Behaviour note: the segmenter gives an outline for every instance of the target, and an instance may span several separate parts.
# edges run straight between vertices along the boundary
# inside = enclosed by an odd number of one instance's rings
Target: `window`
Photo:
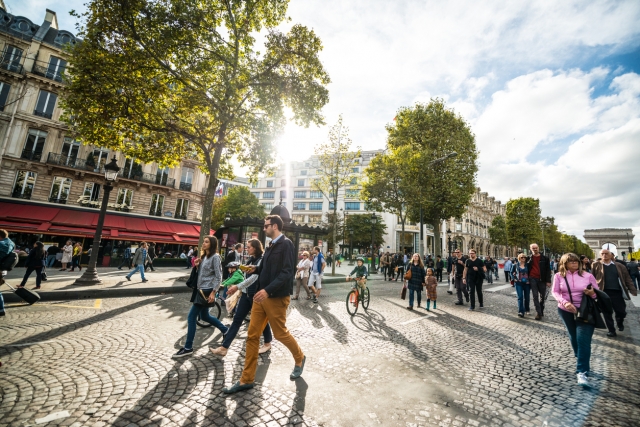
[[[316,175],[320,175],[323,174],[323,170],[321,169],[317,169],[316,171]]]
[[[164,201],[164,195],[158,194],[153,194],[150,208],[149,215],[156,216],[162,216],[162,212]]]
[[[322,210],[322,207],[323,203],[321,202],[311,202],[313,203],[309,203],[309,210],[320,211]]]
[[[353,163],[356,164],[360,164],[360,159],[354,159]]]
[[[176,206],[175,214],[174,217],[178,219],[187,219],[188,212],[189,206],[189,200],[185,199],[177,199]]]
[[[295,191],[294,194],[294,199],[302,199],[306,198],[307,191]]]
[[[65,70],[67,63],[66,61],[60,58],[51,55],[50,59],[45,77],[54,80],[61,82],[62,81],[62,77],[61,73]]]
[[[257,198],[260,198],[260,193],[258,192],[252,192],[251,194]]]
[[[294,202],[293,205],[293,210],[306,210],[306,203],[298,203]]]
[[[357,173],[359,172],[359,168],[355,167],[356,168],[351,168],[351,172],[353,173]]]
[[[38,100],[33,114],[49,119],[51,119],[57,98],[57,94],[44,90],[40,90]]]
[[[124,167],[120,173],[123,177],[131,179],[140,179],[142,176],[142,166],[134,159],[126,158]]]
[[[274,181],[272,180],[268,180],[267,183],[267,188],[273,188],[274,186]]]
[[[280,190],[280,199],[285,199],[286,197],[286,190]]]
[[[335,209],[335,205],[334,202],[329,202],[329,210],[331,210]]]
[[[294,214],[292,217],[293,222],[297,223],[298,224],[304,224],[305,222],[305,215],[299,215]]]
[[[30,129],[27,138],[21,157],[27,159],[36,161],[40,161],[42,154],[45,142],[47,136],[47,132],[42,131],[34,129]]]
[[[12,193],[12,197],[16,198],[29,199],[31,198],[32,193],[35,183],[37,176],[37,174],[33,172],[23,170],[17,171],[17,174]]]
[[[274,199],[275,195],[275,192],[271,191],[269,192],[263,192],[263,196],[262,197],[266,199]]]
[[[310,167],[311,165],[311,163],[309,162],[305,162],[304,165],[306,167]]]
[[[117,195],[116,202],[116,210],[128,211],[132,206],[133,190],[128,189],[124,188],[120,188]]]
[[[257,182],[253,182],[252,184],[251,182],[251,188],[257,188],[258,186]]]
[[[66,204],[70,190],[72,180],[67,178],[59,177],[54,177],[54,178],[49,198],[49,202],[55,203]]]
[[[357,177],[356,179],[355,177],[351,179],[350,184],[353,185],[357,185]]]
[[[286,185],[286,181],[287,180],[283,179],[281,181],[281,187],[285,187]]]
[[[164,185],[168,184],[167,183],[169,172],[169,168],[167,167],[161,168],[163,167],[159,167],[156,174],[156,184]]]
[[[262,204],[265,209],[271,211],[273,209],[274,205],[273,203],[264,203]]]
[[[99,197],[100,193],[101,185],[96,183],[86,183],[83,192],[83,201],[99,201]]]
[[[304,179],[299,179],[297,182],[297,186],[300,187],[304,187],[305,181]]]
[[[323,195],[321,191],[310,191],[310,198],[315,199],[322,199],[323,197]]]
[[[309,215],[308,218],[308,223],[311,225],[320,225],[322,222],[322,216],[320,215]]]
[[[80,147],[80,143],[68,137],[64,138],[63,146],[61,154],[61,163],[65,165],[69,165],[74,166]]]
[[[300,173],[300,175],[305,176],[307,175],[307,170],[301,170]]]
[[[99,172],[103,171],[103,167],[106,163],[108,158],[109,152],[105,150],[101,149],[96,149],[88,155],[86,165],[94,168],[94,172]]]
[[[11,86],[11,85],[8,84],[3,82],[0,82],[0,111],[4,111],[4,107],[6,103]]]
[[[191,191],[192,187],[192,183],[194,174],[194,170],[193,168],[189,168],[183,167],[181,172],[181,176],[179,188],[186,191]]]
[[[346,202],[345,205],[345,210],[360,210],[360,203],[358,202]]]
[[[356,189],[346,189],[345,193],[345,197],[348,198],[358,198],[360,194],[360,190]]]
[[[21,57],[23,52],[23,50],[14,46],[7,45],[4,50],[1,62],[0,63],[0,67],[7,70],[20,73],[22,72],[22,67],[20,64]]]

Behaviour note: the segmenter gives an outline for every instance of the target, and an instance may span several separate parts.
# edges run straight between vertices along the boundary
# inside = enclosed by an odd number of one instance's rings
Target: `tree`
[[[539,204],[539,199],[525,197],[509,200],[506,205],[506,220],[507,236],[509,244],[513,246],[521,246],[524,251],[530,243],[539,241],[541,235],[540,230],[541,212]]]
[[[346,228],[353,231],[353,240],[348,242],[354,246],[352,247],[364,249],[370,248],[372,239],[371,238],[372,222],[370,214],[354,214],[348,216],[346,220]],[[387,227],[382,219],[379,216],[374,227],[374,237],[373,241],[375,246],[380,246],[384,244],[384,237]],[[347,238],[351,240],[351,236],[347,230]]]
[[[364,171],[365,178],[362,184],[361,198],[374,210],[388,212],[396,215],[401,221],[402,232],[401,236],[403,241],[407,216],[406,206],[409,204],[410,192],[408,188],[411,182],[411,171],[404,162],[404,149],[390,150],[386,153],[375,156]]]
[[[497,215],[492,221],[492,223],[488,230],[489,235],[491,244],[502,246],[507,246],[508,244],[506,225],[505,218],[501,215]]]
[[[247,217],[264,218],[266,214],[264,207],[254,195],[250,191],[247,187],[241,186],[229,188],[228,196],[217,198],[214,204],[212,219],[212,229],[218,229],[224,222],[224,218],[228,213],[232,219],[239,219]]]
[[[427,104],[416,103],[413,107],[402,107],[397,111],[395,123],[387,125],[387,145],[394,150],[405,149],[397,154],[403,157],[406,168],[410,170],[411,183],[407,188],[409,219],[420,221],[420,208],[422,208],[424,222],[433,224],[435,239],[435,253],[442,253],[441,242],[441,224],[444,219],[462,216],[476,189],[475,176],[477,172],[477,151],[474,136],[465,120],[451,109],[448,109],[442,99],[434,98]],[[453,158],[446,158],[454,152],[458,154]]]
[[[324,124],[320,109],[328,102],[327,84],[330,80],[317,56],[323,45],[313,31],[299,24],[293,25],[286,34],[279,29],[286,23],[287,0],[253,0],[230,2],[226,0],[199,1],[195,0],[133,1],[90,0],[85,14],[74,14],[85,25],[78,28],[82,42],[70,48],[70,70],[67,86],[61,97],[66,120],[73,135],[85,143],[121,151],[128,157],[173,167],[186,157],[196,158],[209,177],[203,211],[200,241],[209,233],[217,175],[230,176],[229,158],[236,156],[252,176],[273,162],[273,140],[282,131],[286,122],[285,107],[292,113],[293,121],[301,125]],[[258,51],[257,40],[264,40],[264,46]]]
[[[343,125],[342,116],[339,116],[337,123],[330,128],[327,142],[316,146],[314,151],[319,163],[319,168],[322,172],[319,177],[312,181],[312,189],[321,192],[328,201],[333,203],[333,210],[327,218],[335,223],[329,225],[332,231],[331,248],[335,255],[336,251],[335,245],[337,240],[338,223],[337,203],[339,191],[349,185],[357,185],[357,180],[352,171],[355,161],[360,155],[360,149],[351,152],[352,141],[348,136],[348,128]],[[335,263],[332,263],[332,275],[335,275]]]

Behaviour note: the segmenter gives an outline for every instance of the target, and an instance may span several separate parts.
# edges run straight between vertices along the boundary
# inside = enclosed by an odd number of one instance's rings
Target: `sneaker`
[[[144,283],[149,281],[147,279],[143,279],[142,282]]]
[[[451,295],[454,293],[451,291],[447,291],[448,294]]]
[[[613,332],[609,332],[607,333],[607,337],[611,337],[612,338],[617,337],[617,334],[614,330]]]
[[[173,359],[176,359],[181,358],[187,356],[189,356],[193,354],[193,349],[190,349],[188,350],[184,348],[181,348],[177,353],[172,356]]]
[[[318,304],[318,299],[317,298],[313,298],[313,302],[314,304]]]
[[[578,385],[585,387],[589,387],[589,383],[588,378],[586,373],[578,373],[577,376]]]
[[[131,278],[129,276],[125,276],[128,281],[131,281]]]
[[[465,304],[461,301],[457,301],[453,304],[458,305],[463,305]]]
[[[523,318],[524,317],[524,313],[518,313],[518,317]]]
[[[479,308],[484,308],[483,304],[481,302],[479,305]]]
[[[474,307],[470,307],[469,306],[468,311],[473,311],[476,309]]]

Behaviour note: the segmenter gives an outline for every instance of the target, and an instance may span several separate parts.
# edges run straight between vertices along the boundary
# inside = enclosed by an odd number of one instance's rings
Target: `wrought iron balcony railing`
[[[49,153],[46,163],[51,164],[68,167],[76,169],[87,170],[94,170],[95,166],[93,165],[87,165],[85,160],[79,159],[74,156],[68,156],[61,154]]]
[[[190,183],[180,182],[179,187],[180,190],[189,191],[193,190],[192,189],[192,184]]]
[[[43,112],[43,111],[34,110],[33,114],[37,116],[43,117],[49,119],[53,118],[52,117],[52,113]]]
[[[34,65],[32,71],[33,74],[39,75],[48,79],[53,80],[59,82],[63,82],[62,76],[61,74],[64,70],[64,68],[61,68],[56,71],[49,70],[49,67],[46,66]]]
[[[175,188],[175,179],[164,176],[159,176],[155,174],[137,172],[135,173],[131,173],[121,170],[119,173],[119,177],[136,181],[143,182]]]
[[[4,59],[0,60],[0,68],[19,74],[24,74],[24,71],[23,66],[18,63],[17,64],[15,60]]]
[[[42,156],[42,152],[37,150],[32,150],[24,149],[21,154],[21,158],[29,160],[38,161],[40,161]]]
[[[49,202],[53,203],[62,204],[66,204],[67,200],[66,198],[49,198]]]

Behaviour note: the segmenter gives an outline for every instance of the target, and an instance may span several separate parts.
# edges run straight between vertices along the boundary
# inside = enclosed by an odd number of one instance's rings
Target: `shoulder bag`
[[[194,300],[194,305],[196,305],[204,307],[211,307],[215,305],[215,299],[211,302],[207,301],[212,292],[216,292],[212,289],[198,289],[196,293],[195,302]]]
[[[197,287],[198,274],[197,267],[193,267],[191,271],[190,275],[186,283],[187,286],[192,289],[196,289]]]

